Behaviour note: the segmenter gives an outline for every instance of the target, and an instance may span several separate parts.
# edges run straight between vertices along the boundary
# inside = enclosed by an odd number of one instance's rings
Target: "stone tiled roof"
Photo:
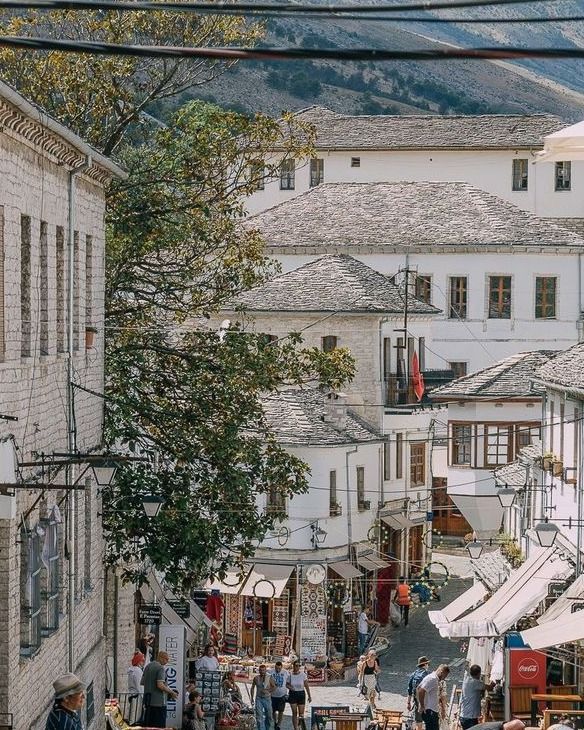
[[[284,249],[307,246],[314,254],[320,251],[330,253],[358,247],[404,250],[406,246],[425,249],[429,247],[440,248],[445,246],[482,248],[486,245],[505,246],[584,246],[584,239],[573,232],[519,209],[510,203],[463,182],[423,182],[360,183],[327,183],[319,185],[307,192],[249,218],[246,225],[259,230],[269,247]]]
[[[553,359],[538,369],[535,375],[538,381],[555,385],[568,389],[574,388],[580,390],[584,390],[584,343],[580,343],[559,354]]]
[[[288,389],[264,398],[262,402],[268,424],[281,444],[293,446],[339,445],[382,440],[382,435],[348,409],[346,419],[343,427],[324,421],[325,409],[325,394],[317,389],[310,388],[306,389]]]
[[[555,116],[547,114],[515,115],[440,116],[424,115],[361,115],[355,116],[339,114],[321,107],[315,106],[297,112],[297,117],[314,125],[317,132],[317,148],[326,148],[363,150],[370,149],[498,149],[543,148],[543,137],[566,127],[565,122]]]
[[[431,394],[431,399],[487,399],[503,397],[519,398],[530,397],[537,397],[541,390],[532,386],[531,379],[535,372],[556,355],[557,351],[540,350],[536,351],[519,353],[506,358],[482,370],[457,379],[441,387],[434,389]]]
[[[504,466],[500,467],[493,472],[496,480],[499,485],[504,484],[510,487],[517,488],[525,487],[526,483],[526,471],[525,464],[530,462],[542,456],[542,445],[540,441],[521,449],[517,459]]]
[[[405,297],[402,289],[390,281],[387,277],[349,255],[327,255],[274,278],[263,285],[241,295],[236,302],[251,311],[279,311],[284,312],[319,311],[403,313]],[[431,305],[408,295],[409,312],[413,314],[434,314],[440,311]]]
[[[472,567],[476,575],[485,585],[490,591],[494,591],[504,583],[511,571],[511,566],[502,554],[499,548],[491,552],[485,552],[479,559],[471,561]]]

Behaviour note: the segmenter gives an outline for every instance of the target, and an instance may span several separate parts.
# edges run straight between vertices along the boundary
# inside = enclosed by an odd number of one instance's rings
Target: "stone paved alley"
[[[407,688],[408,677],[415,667],[418,656],[427,655],[432,661],[431,667],[435,668],[439,663],[449,663],[452,671],[448,679],[448,692],[450,693],[453,683],[459,684],[462,678],[464,657],[460,643],[442,639],[428,618],[428,609],[435,610],[449,603],[472,584],[469,562],[462,552],[456,551],[456,555],[451,555],[434,553],[434,559],[447,565],[452,575],[447,585],[441,592],[441,601],[432,603],[429,607],[420,608],[411,612],[409,626],[396,629],[383,629],[382,634],[390,637],[391,647],[381,658],[381,698],[377,705],[381,707],[402,710],[406,710]],[[313,705],[348,705],[364,706],[354,679],[331,685],[311,687]],[[282,730],[291,730],[291,720],[288,704]],[[306,716],[310,717],[310,705],[306,711]]]

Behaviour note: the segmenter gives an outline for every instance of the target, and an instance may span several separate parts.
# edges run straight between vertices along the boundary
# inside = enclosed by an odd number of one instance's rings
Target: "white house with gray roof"
[[[448,404],[447,449],[447,494],[477,534],[495,534],[501,526],[504,513],[497,491],[501,478],[505,478],[507,465],[515,460],[524,448],[539,446],[541,437],[542,405],[542,390],[531,383],[535,373],[556,355],[557,351],[540,350],[520,353],[506,358],[487,368],[458,379],[433,391],[430,396],[433,402]],[[436,516],[440,517],[440,508],[436,508]]]
[[[383,455],[383,435],[363,420],[347,405],[347,396],[343,394],[327,393],[315,388],[285,390],[267,397],[262,402],[267,421],[281,445],[309,466],[309,488],[307,492],[284,500],[278,491],[266,496],[267,512],[283,510],[286,516],[285,523],[290,535],[283,546],[270,537],[260,546],[260,550],[282,550],[283,557],[288,550],[301,551],[309,562],[317,559],[312,552],[318,548],[319,563],[325,558],[350,559],[359,550],[370,549],[368,534],[376,517],[378,504],[383,498],[383,482],[381,478],[381,466]],[[326,531],[326,536],[316,548],[311,525]]]
[[[314,125],[316,132],[316,159],[291,161],[283,166],[279,178],[266,179],[259,190],[249,199],[247,206],[250,213],[256,213],[293,198],[323,183],[423,181],[463,181],[543,217],[584,219],[584,162],[569,159],[534,165],[535,154],[543,149],[543,138],[567,126],[559,117],[547,114],[523,115],[435,116],[345,115],[314,105],[298,112],[296,118]]]
[[[323,256],[276,277],[262,286],[240,296],[234,308],[221,314],[232,319],[240,317],[244,326],[278,339],[292,332],[301,332],[305,345],[327,350],[347,347],[356,359],[356,375],[352,382],[346,385],[347,407],[384,435],[381,460],[377,462],[381,481],[379,494],[364,498],[370,504],[369,527],[377,517],[387,525],[388,539],[386,549],[399,560],[402,568],[409,562],[421,562],[424,551],[421,535],[426,526],[429,485],[431,477],[429,439],[432,433],[434,412],[417,410],[402,406],[411,401],[412,395],[405,380],[407,365],[415,351],[419,355],[422,371],[425,367],[425,340],[429,335],[432,320],[440,313],[437,308],[404,291],[387,277],[352,256],[338,254]],[[328,446],[319,452],[311,448],[309,460],[317,474],[322,474],[333,455],[327,453]],[[279,413],[278,434],[286,441],[286,420],[296,429],[297,419],[288,417],[282,404]],[[408,312],[408,338],[395,331],[402,328],[406,303]],[[351,456],[351,465],[361,457]]]
[[[325,255],[347,254],[388,277],[403,283],[404,269],[410,270],[410,287],[417,296],[441,310],[431,316],[431,330],[426,341],[426,365],[432,368],[451,368],[458,374],[480,370],[503,358],[525,350],[569,347],[582,338],[584,300],[583,267],[584,239],[573,232],[522,210],[465,182],[398,182],[394,183],[327,183],[248,219],[246,224],[259,230],[266,242],[267,250],[289,272]],[[329,322],[330,335],[334,334],[335,319]],[[395,373],[395,362],[389,370]]]

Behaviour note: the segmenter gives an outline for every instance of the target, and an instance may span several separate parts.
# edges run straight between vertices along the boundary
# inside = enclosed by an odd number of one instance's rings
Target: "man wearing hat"
[[[429,666],[429,659],[425,656],[419,656],[416,670],[410,675],[407,689],[408,693],[407,708],[410,712],[413,705],[414,717],[417,730],[422,730],[423,726],[423,720],[418,708],[417,695],[416,689],[426,675],[430,673]]]
[[[84,703],[86,686],[74,673],[66,673],[53,682],[54,692],[54,705],[47,719],[46,730],[84,730],[79,713]]]

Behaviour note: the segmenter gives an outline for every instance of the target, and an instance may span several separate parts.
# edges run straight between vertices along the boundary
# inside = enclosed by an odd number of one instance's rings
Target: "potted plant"
[[[552,465],[554,458],[552,453],[551,452],[547,452],[543,455],[542,460],[542,469],[545,471],[550,471],[552,467]]]
[[[90,349],[94,346],[95,336],[98,331],[96,327],[88,325],[85,329],[85,345],[86,349]]]

